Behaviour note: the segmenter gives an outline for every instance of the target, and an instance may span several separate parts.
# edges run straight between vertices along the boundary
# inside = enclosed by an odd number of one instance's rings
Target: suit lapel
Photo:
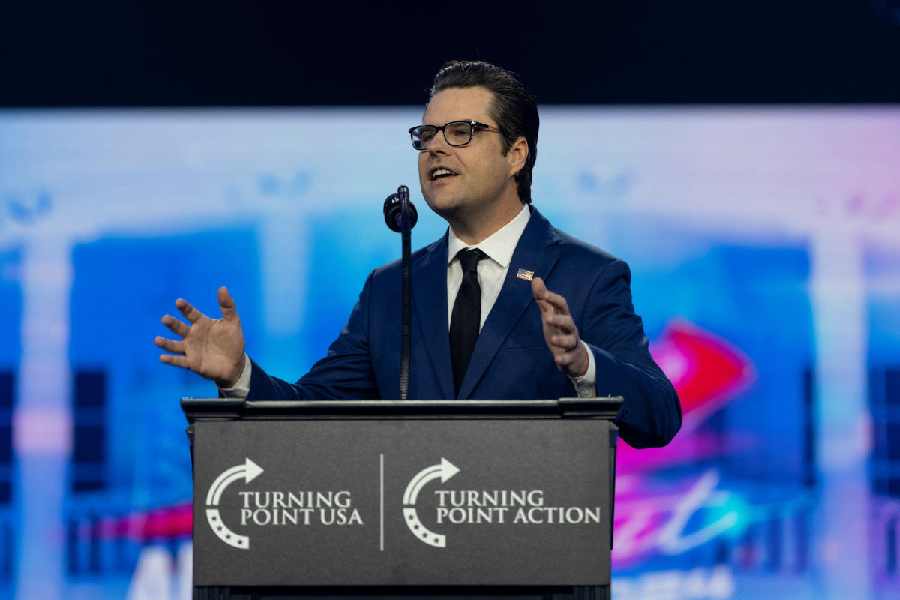
[[[446,232],[442,239],[434,243],[422,259],[413,269],[413,300],[421,332],[421,340],[431,361],[437,379],[440,397],[435,399],[453,398],[452,370],[449,347],[449,333],[447,323],[447,237]],[[412,365],[414,371],[421,367]]]
[[[464,399],[470,395],[503,343],[526,308],[533,300],[530,282],[516,277],[519,270],[533,271],[535,276],[546,278],[558,259],[557,238],[549,223],[533,206],[531,217],[515,249],[500,293],[480,333],[467,371],[461,386],[459,398]],[[444,335],[447,340],[444,347],[449,355],[449,335]],[[444,290],[445,301],[443,306],[446,310],[446,284]]]

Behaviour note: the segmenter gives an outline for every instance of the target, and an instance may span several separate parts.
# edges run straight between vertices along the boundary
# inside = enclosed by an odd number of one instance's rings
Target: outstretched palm
[[[190,326],[168,314],[162,317],[162,323],[182,339],[175,340],[158,337],[154,340],[156,345],[173,353],[160,355],[160,360],[165,363],[189,369],[204,377],[214,380],[221,387],[229,387],[238,379],[243,365],[244,341],[240,322],[235,305],[226,288],[222,287],[218,291],[218,302],[222,312],[222,319],[210,319],[183,299],[176,300],[176,306],[190,323]]]

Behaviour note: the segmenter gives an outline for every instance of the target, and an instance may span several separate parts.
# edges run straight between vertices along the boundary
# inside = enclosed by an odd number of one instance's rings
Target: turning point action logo
[[[450,490],[440,489],[435,491],[437,499],[434,520],[437,524],[448,523],[455,525],[511,524],[516,525],[570,525],[601,524],[601,507],[557,506],[546,506],[544,489],[509,490],[505,489],[481,490]],[[414,536],[424,543],[437,548],[446,548],[446,536],[431,530],[422,523],[415,506],[420,492],[430,482],[440,478],[442,485],[460,472],[459,468],[443,457],[440,463],[425,468],[412,477],[407,486],[403,498],[403,520]]]
[[[432,532],[422,524],[416,512],[415,505],[419,493],[424,486],[433,480],[440,478],[441,483],[445,483],[459,472],[458,468],[443,457],[440,463],[426,468],[415,475],[406,487],[403,499],[403,513],[404,519],[411,532],[423,542],[434,547],[444,548],[446,544],[445,535]]]

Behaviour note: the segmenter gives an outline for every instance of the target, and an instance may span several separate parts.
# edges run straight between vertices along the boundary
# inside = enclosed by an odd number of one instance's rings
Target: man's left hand
[[[571,315],[565,298],[547,289],[542,279],[535,276],[532,281],[532,289],[535,300],[539,307],[541,314],[544,338],[558,368],[570,377],[581,377],[586,373],[589,365],[589,357],[586,349],[581,342],[578,330]]]

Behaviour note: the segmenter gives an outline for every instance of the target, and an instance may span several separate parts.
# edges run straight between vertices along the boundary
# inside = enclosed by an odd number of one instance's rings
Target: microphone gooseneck
[[[411,357],[411,231],[417,222],[418,216],[416,209],[409,199],[409,190],[407,186],[401,185],[394,194],[389,195],[385,200],[383,210],[386,225],[393,231],[401,233],[402,239],[402,304],[401,337],[400,390],[400,400],[407,400],[410,379]]]

